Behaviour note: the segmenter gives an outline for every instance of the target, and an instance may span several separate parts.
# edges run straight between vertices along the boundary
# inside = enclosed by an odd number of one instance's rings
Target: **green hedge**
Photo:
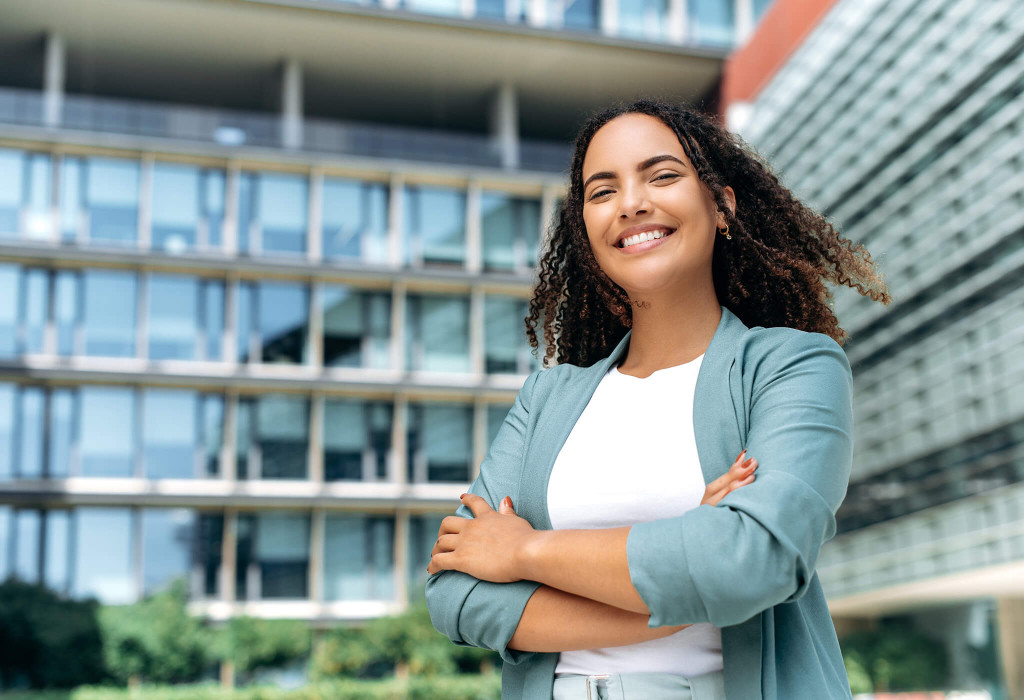
[[[161,687],[143,686],[133,690],[117,688],[84,687],[69,691],[0,692],[1,700],[500,700],[500,675],[496,673],[477,675],[438,676],[431,678],[368,680],[344,679],[313,684],[303,688],[288,690],[270,687],[252,687],[231,691],[212,685]]]

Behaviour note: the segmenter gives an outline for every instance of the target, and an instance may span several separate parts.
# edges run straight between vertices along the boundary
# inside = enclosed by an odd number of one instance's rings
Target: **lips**
[[[645,241],[633,244],[624,248],[618,246],[614,246],[619,252],[627,255],[639,253],[658,247],[672,235],[675,231],[670,231],[660,238]]]

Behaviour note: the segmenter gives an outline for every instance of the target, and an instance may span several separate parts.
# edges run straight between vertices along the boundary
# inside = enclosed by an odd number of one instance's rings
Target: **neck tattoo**
[[[630,299],[629,302],[630,304],[639,308],[643,308],[646,309],[651,307],[650,302],[642,300],[636,300]]]

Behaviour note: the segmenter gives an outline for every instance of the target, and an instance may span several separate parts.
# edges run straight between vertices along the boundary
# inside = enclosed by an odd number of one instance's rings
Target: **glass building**
[[[475,474],[525,377],[540,365],[525,343],[524,321],[543,234],[564,189],[571,135],[586,112],[645,90],[690,101],[715,94],[724,59],[751,31],[768,4],[754,0],[376,0],[369,2],[203,2],[183,13],[177,2],[15,0],[0,10],[0,577],[14,576],[108,604],[130,603],[183,577],[196,612],[219,620],[238,614],[306,619],[322,625],[400,611],[419,590],[437,528]]]
[[[1024,697],[1024,367],[1021,354],[1024,326],[1024,51],[1024,16],[1013,3],[982,3],[838,0],[758,91],[744,93],[738,75],[726,106],[731,125],[771,160],[788,187],[830,218],[852,241],[865,244],[884,271],[894,302],[884,307],[841,287],[834,308],[849,337],[845,347],[854,375],[855,453],[850,487],[838,515],[838,535],[823,548],[817,568],[841,633],[895,620],[942,644],[950,661],[946,690],[986,690],[994,698]],[[735,59],[736,71],[765,61],[774,29],[769,17]]]

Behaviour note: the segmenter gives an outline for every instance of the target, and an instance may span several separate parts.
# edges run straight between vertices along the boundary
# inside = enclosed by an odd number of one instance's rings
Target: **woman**
[[[631,700],[690,698],[697,700],[822,700],[851,697],[836,637],[814,566],[820,546],[835,534],[835,513],[845,495],[852,459],[852,379],[825,281],[845,284],[884,304],[891,299],[866,250],[841,237],[825,219],[797,201],[758,157],[736,138],[696,112],[655,101],[642,100],[592,116],[576,139],[568,192],[542,259],[526,328],[532,346],[538,347],[536,325],[543,325],[546,363],[558,363],[527,378],[458,512],[443,521],[428,569],[427,596],[433,623],[454,642],[497,650],[503,657],[502,698],[601,698],[601,686],[618,686],[613,697]],[[748,469],[722,474],[741,448],[759,462],[756,481]],[[703,491],[725,483],[727,492],[718,500]]]

